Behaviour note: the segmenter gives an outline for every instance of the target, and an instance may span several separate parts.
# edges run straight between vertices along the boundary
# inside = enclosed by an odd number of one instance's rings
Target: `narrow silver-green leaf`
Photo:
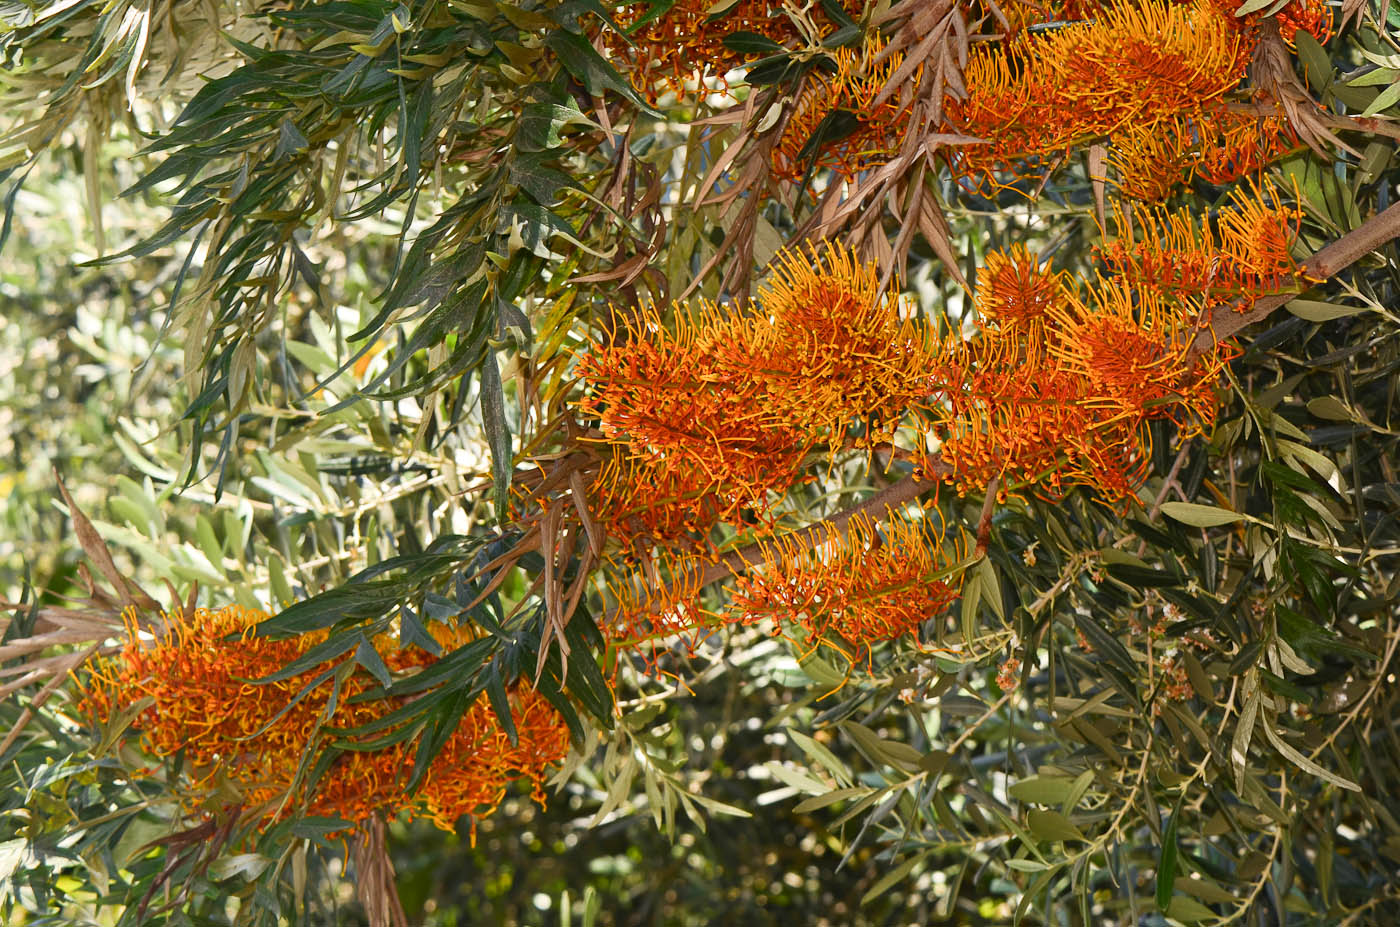
[[[1244,518],[1242,514],[1211,506],[1184,502],[1168,502],[1161,505],[1161,512],[1174,520],[1197,527],[1213,527],[1239,521]]]
[[[490,452],[493,483],[494,506],[498,520],[505,521],[513,468],[512,442],[506,418],[504,391],[498,363],[494,353],[488,350],[481,368],[480,397],[482,417]]]

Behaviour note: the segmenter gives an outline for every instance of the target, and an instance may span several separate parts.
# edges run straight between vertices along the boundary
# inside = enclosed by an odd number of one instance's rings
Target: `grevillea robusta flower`
[[[307,755],[315,755],[338,729],[351,729],[376,721],[403,704],[401,699],[371,697],[379,685],[367,672],[343,661],[320,664],[287,678],[274,678],[325,638],[324,631],[279,641],[254,634],[254,627],[269,616],[260,611],[233,606],[166,616],[148,632],[128,612],[126,639],[119,653],[95,665],[84,686],[83,706],[99,724],[134,706],[138,710],[133,722],[143,751],[157,758],[183,755],[188,800],[196,806],[234,789],[242,805],[269,824],[295,809],[296,774]],[[561,717],[540,694],[517,684],[507,696],[518,738],[513,745],[485,696],[469,707],[414,795],[407,791],[416,745],[404,742],[377,749],[350,749],[337,754],[305,798],[305,813],[359,823],[374,814],[419,814],[448,829],[466,815],[474,833],[476,820],[494,810],[511,782],[521,778],[531,783],[535,798],[543,802],[542,784],[548,768],[567,753],[570,737]],[[390,639],[375,640],[389,671],[403,674],[429,665],[435,658],[421,650],[399,649]],[[461,633],[436,624],[432,631],[446,647],[462,642]]]

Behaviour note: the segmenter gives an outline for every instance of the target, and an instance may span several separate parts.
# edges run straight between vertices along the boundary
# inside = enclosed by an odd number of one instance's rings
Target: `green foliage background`
[[[56,468],[128,572],[169,607],[196,582],[202,602],[284,607],[274,632],[327,627],[350,644],[368,629],[461,611],[480,586],[468,574],[520,537],[503,519],[509,474],[529,456],[556,452],[565,355],[606,317],[606,304],[722,292],[717,273],[695,277],[719,255],[741,206],[696,204],[706,169],[743,127],[698,128],[687,105],[646,106],[585,40],[603,10],[590,2],[416,2],[95,4],[3,4],[6,132],[0,153],[8,238],[0,255],[1,596],[49,606],[81,593],[80,557],[54,488]],[[575,659],[562,682],[580,719],[579,764],[544,811],[516,794],[470,844],[422,824],[393,823],[391,849],[404,905],[423,923],[1005,923],[1386,923],[1400,911],[1399,745],[1393,724],[1400,524],[1396,474],[1397,254],[1390,243],[1250,332],[1214,434],[1179,444],[1164,429],[1142,503],[1124,517],[1083,497],[998,507],[987,558],[971,572],[947,653],[883,652],[875,670],[832,695],[833,673],[758,631],[736,631],[695,664],[688,690],[632,679],[614,726],[600,676]],[[339,847],[282,831],[200,864],[149,842],[179,829],[170,779],[130,780],[118,754],[95,756],[61,692],[4,753],[0,904],[14,923],[135,923],[136,902],[167,863],[191,895],[163,923],[359,923],[363,917]],[[983,253],[1017,240],[1054,249],[1058,266],[1085,272],[1098,236],[1086,167],[1072,162],[1034,203],[1012,194],[994,203],[932,179],[969,277]],[[1300,190],[1310,251],[1353,230],[1395,201],[1394,132],[1343,132],[1358,155],[1297,153],[1275,169]],[[1299,43],[1309,90],[1333,112],[1400,117],[1400,12],[1381,5],[1326,49]],[[500,588],[505,603],[530,602],[493,651],[464,660],[409,713],[426,727],[452,723],[452,697],[533,666],[544,625],[528,559]],[[913,238],[908,273],[923,310],[959,325],[963,300],[926,239]],[[897,477],[850,462],[831,485],[795,499],[794,521],[826,516],[863,488]],[[762,265],[803,219],[800,202],[758,209],[741,261]],[[1190,650],[1190,699],[1158,703],[1160,656]],[[976,525],[983,499],[941,499],[950,522]],[[1012,695],[996,687],[997,663],[1015,654],[1026,664]],[[33,691],[8,697],[2,713],[15,724]],[[488,601],[469,617],[497,622],[505,609]],[[7,628],[7,642],[28,633],[25,607]]]

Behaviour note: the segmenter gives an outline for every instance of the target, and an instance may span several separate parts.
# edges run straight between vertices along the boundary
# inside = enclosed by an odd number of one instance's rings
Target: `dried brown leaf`
[[[1260,37],[1250,64],[1250,72],[1254,85],[1269,99],[1277,103],[1283,110],[1287,120],[1300,139],[1322,158],[1329,159],[1325,146],[1332,145],[1359,158],[1360,154],[1346,144],[1331,131],[1319,105],[1309,94],[1298,78],[1294,68],[1293,57],[1281,36],[1275,19],[1267,18],[1260,22]]]
[[[353,859],[356,871],[356,894],[364,909],[370,927],[409,927],[409,922],[398,895],[394,867],[387,848],[386,827],[381,817],[374,815],[360,827],[353,850]]]
[[[105,543],[88,518],[75,503],[56,470],[54,474],[61,494],[66,504],[80,544],[86,554],[121,597],[126,607],[134,606],[149,612],[157,612],[161,609],[158,603],[118,570]]]

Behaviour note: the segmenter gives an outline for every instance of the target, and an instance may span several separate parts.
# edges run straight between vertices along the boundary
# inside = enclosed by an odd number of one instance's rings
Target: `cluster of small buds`
[[[1015,690],[1019,685],[1018,675],[1021,668],[1021,662],[1018,657],[1010,656],[1000,665],[996,681],[999,688],[1005,693],[1009,693]]]
[[[1158,640],[1164,637],[1168,626],[1168,621],[1164,613],[1155,622],[1151,622],[1152,614],[1150,605],[1146,610],[1146,618],[1150,624],[1140,620],[1135,616],[1129,616],[1128,624],[1133,633],[1140,635],[1146,632],[1152,641]]]
[[[1250,612],[1255,621],[1262,621],[1269,613],[1271,607],[1269,597],[1267,593],[1261,592],[1250,597],[1249,602],[1249,606]]]
[[[1209,628],[1199,628],[1182,638],[1185,644],[1204,653],[1208,653],[1218,648],[1218,642],[1214,635]]]
[[[1169,699],[1173,701],[1186,701],[1191,699],[1196,692],[1192,686],[1186,664],[1176,652],[1172,650],[1160,662],[1159,667],[1163,675],[1162,693]]]

